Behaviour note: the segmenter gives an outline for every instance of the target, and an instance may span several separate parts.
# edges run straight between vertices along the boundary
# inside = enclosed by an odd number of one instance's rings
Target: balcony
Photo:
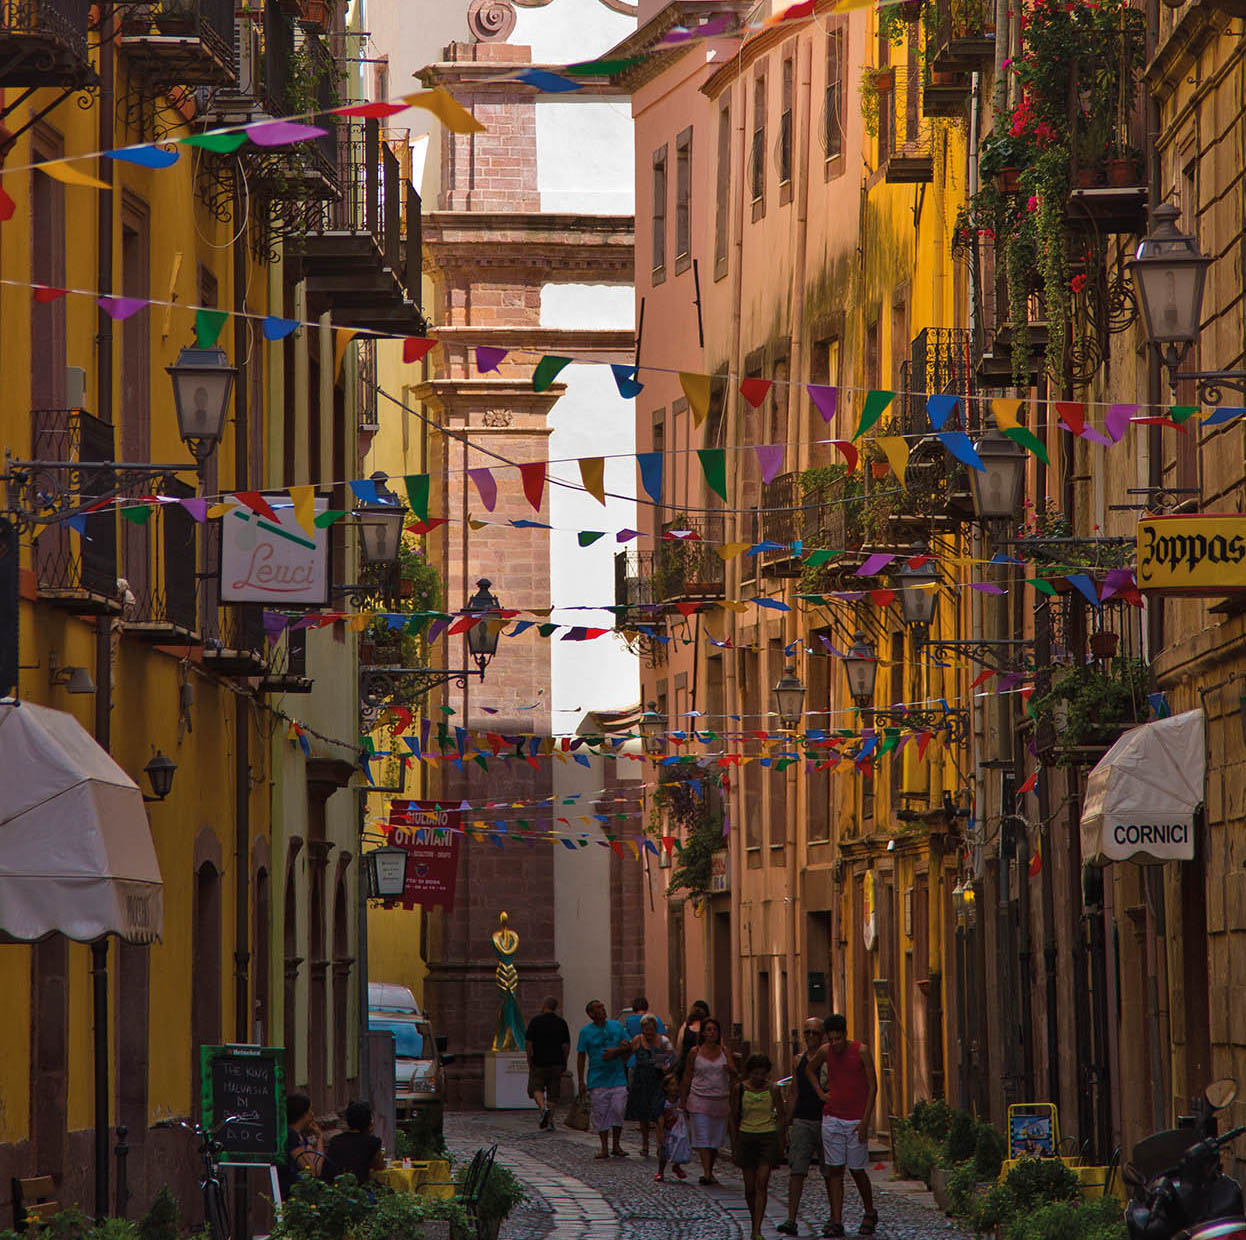
[[[268,672],[261,604],[248,603],[223,606],[205,616],[203,637],[204,641],[202,659],[204,668],[226,677],[244,677],[263,676]]]
[[[922,94],[922,111],[924,116],[952,119],[965,119],[972,90],[972,78],[967,72],[936,71],[926,65]]]
[[[145,580],[131,579],[128,584],[134,597],[134,603],[127,602],[123,630],[127,635],[153,644],[198,645],[201,639],[197,630],[197,526],[192,516],[179,504],[161,505],[148,526],[154,545]],[[167,492],[180,497],[194,496],[194,488],[180,484]]]
[[[804,497],[798,473],[788,473],[776,477],[762,488],[760,520],[760,538],[762,542],[782,544],[778,549],[759,552],[758,559],[760,569],[771,577],[794,577],[800,575],[799,558],[804,529]]]
[[[723,518],[715,515],[688,517],[681,515],[663,524],[663,536],[653,554],[653,591],[657,602],[677,602],[719,599],[723,597],[725,585],[725,564],[718,552],[718,547],[723,541]],[[692,538],[666,538],[667,533],[691,532]]]
[[[803,552],[826,550],[836,553],[832,560],[812,568],[806,563],[801,573],[800,584],[802,591],[816,591],[835,587],[842,577],[855,571],[865,560],[864,544],[866,540],[863,522],[864,485],[858,473],[849,473],[840,465],[807,469],[800,477],[803,508]]]
[[[55,87],[77,89],[94,84],[97,79],[89,59],[87,32],[91,0],[0,0],[0,88]]]
[[[111,504],[97,514],[86,516],[80,534],[62,521],[42,525],[34,541],[33,566],[40,598],[71,612],[87,615],[117,615],[121,610],[117,584],[117,515]],[[88,507],[94,500],[111,496],[115,492],[118,478],[112,469],[80,469],[81,462],[111,462],[114,452],[114,427],[90,414],[79,410],[38,410],[32,412],[32,448],[35,461],[65,462],[65,466],[49,466],[44,477],[31,479],[33,486],[53,494],[64,488],[66,500],[75,508]]]
[[[991,0],[935,0],[934,29],[928,36],[927,48],[928,60],[932,71],[940,73],[968,73],[984,67],[993,61],[995,48],[994,20],[995,8]]]
[[[428,327],[420,308],[421,257],[420,200],[412,184],[402,177],[398,157],[381,139],[378,121],[369,119],[361,125],[350,125],[339,145],[341,200],[327,206],[318,225],[302,236],[291,240],[290,251],[307,283],[309,311],[314,315],[328,311],[352,325],[395,334],[423,335]]]
[[[880,115],[880,162],[886,183],[901,184],[927,183],[933,181],[933,158],[934,128],[921,108],[922,80],[904,68],[898,67],[892,70],[893,90],[879,97],[880,113],[889,111],[890,115]]]
[[[312,692],[313,680],[307,675],[306,664],[307,629],[296,630],[287,628],[283,640],[272,650],[268,667],[259,687],[261,693],[292,693],[303,694]]]
[[[210,86],[234,83],[236,79],[234,5],[231,0],[164,0],[161,4],[135,4],[123,10],[121,45],[132,73],[150,88],[174,86]]]

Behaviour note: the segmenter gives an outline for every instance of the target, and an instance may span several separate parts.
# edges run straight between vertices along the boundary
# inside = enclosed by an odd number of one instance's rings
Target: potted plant
[[[1099,660],[1109,659],[1115,656],[1119,641],[1119,634],[1110,630],[1098,630],[1089,635],[1089,645],[1092,656]]]
[[[333,18],[333,7],[329,0],[299,0],[298,4],[300,19],[304,26],[325,34],[332,28]]]
[[[1138,169],[1140,162],[1139,154],[1132,148],[1125,146],[1118,146],[1109,155],[1104,164],[1105,177],[1108,185],[1116,187],[1128,187],[1138,185],[1140,181]]]
[[[502,1223],[514,1207],[527,1199],[527,1194],[520,1182],[508,1168],[495,1161],[490,1168],[480,1189],[480,1196],[475,1211],[479,1226],[478,1233],[482,1240],[496,1240]],[[465,1164],[455,1177],[461,1187],[467,1169]]]
[[[1021,171],[1030,164],[1033,157],[1033,149],[1026,139],[1001,128],[997,128],[983,140],[979,154],[979,173],[982,180],[994,180],[1001,192],[1009,193],[1018,191],[1021,187]]]
[[[1142,721],[1148,710],[1146,699],[1149,688],[1149,669],[1143,660],[1131,657],[1117,657],[1097,665],[1070,666],[1052,679],[1050,690],[1034,699],[1034,712],[1039,721],[1055,726],[1055,743],[1064,761],[1075,761],[1078,748],[1105,748],[1115,741],[1123,728]]]
[[[174,3],[162,5],[155,15],[156,25],[161,35],[174,36],[184,36],[193,32],[196,24],[196,10],[191,4]]]

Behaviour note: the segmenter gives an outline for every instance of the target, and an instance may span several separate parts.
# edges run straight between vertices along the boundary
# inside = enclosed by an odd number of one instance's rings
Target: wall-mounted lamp
[[[164,801],[171,791],[174,776],[178,765],[158,749],[144,769],[152,789],[153,796],[143,795],[143,800],[147,802]]]
[[[96,692],[96,686],[86,667],[73,665],[59,666],[54,652],[49,655],[49,683],[53,686],[63,686],[69,694],[91,694]]]

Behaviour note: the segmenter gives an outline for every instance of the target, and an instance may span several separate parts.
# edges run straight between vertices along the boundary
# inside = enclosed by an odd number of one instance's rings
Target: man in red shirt
[[[838,1237],[845,1235],[842,1219],[844,1166],[848,1168],[862,1197],[864,1212],[859,1234],[874,1235],[878,1220],[866,1167],[868,1152],[867,1145],[877,1090],[877,1080],[870,1053],[863,1044],[848,1039],[846,1020],[842,1015],[832,1014],[825,1019],[826,1041],[807,1059],[806,1074],[823,1103],[822,1138],[831,1215],[822,1232],[823,1236]],[[825,1064],[827,1085],[823,1088],[819,1074]]]

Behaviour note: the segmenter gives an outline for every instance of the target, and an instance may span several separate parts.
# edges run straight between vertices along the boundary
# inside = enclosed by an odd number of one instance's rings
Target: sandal
[[[607,1160],[610,1156],[606,1153],[599,1153],[594,1155],[594,1160]]]
[[[665,1176],[663,1172],[660,1171],[655,1174],[654,1178],[654,1182],[661,1183],[665,1182]]]
[[[877,1211],[872,1211],[864,1215],[858,1230],[858,1235],[872,1235],[876,1232],[878,1221],[878,1215]]]
[[[698,1180],[698,1183],[703,1186],[708,1186],[713,1182],[711,1178],[704,1175],[701,1175]]]
[[[822,1229],[821,1235],[824,1237],[841,1237],[845,1235],[845,1231],[842,1223],[832,1222],[829,1219]]]
[[[775,1230],[786,1235],[798,1235],[798,1225],[796,1221],[789,1218],[776,1225]]]
[[[681,1165],[674,1163],[673,1168],[674,1173],[678,1179],[682,1180],[686,1179],[687,1174]]]
[[[629,1152],[621,1149],[615,1149],[611,1151],[611,1156],[617,1158],[625,1158],[629,1156]]]

